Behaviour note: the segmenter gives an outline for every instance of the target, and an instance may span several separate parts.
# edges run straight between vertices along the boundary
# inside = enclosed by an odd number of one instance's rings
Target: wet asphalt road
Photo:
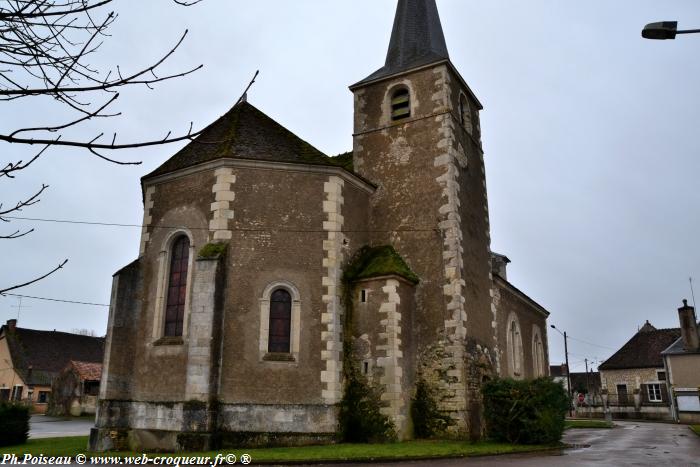
[[[455,459],[422,461],[398,463],[352,464],[355,465],[393,467],[421,467],[425,466],[446,467],[466,466],[471,467],[504,466],[535,467],[561,467],[574,466],[578,467],[597,466],[651,466],[674,467],[700,466],[700,438],[683,425],[619,421],[614,429],[575,429],[567,430],[563,442],[579,446],[589,446],[566,450],[562,452]],[[329,466],[337,464],[325,464]]]
[[[90,430],[94,425],[94,420],[89,418],[67,419],[50,417],[43,415],[33,415],[30,420],[30,428],[29,435],[30,439],[75,436],[89,436]]]

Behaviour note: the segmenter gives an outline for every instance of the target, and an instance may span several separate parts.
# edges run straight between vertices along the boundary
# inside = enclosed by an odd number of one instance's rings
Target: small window
[[[86,381],[84,384],[84,395],[91,396],[98,396],[99,394],[100,382],[98,381]]]
[[[392,95],[391,106],[391,117],[393,121],[395,121],[411,117],[410,100],[410,92],[406,89],[399,89]]]
[[[22,400],[23,392],[23,386],[19,385],[15,385],[13,389],[12,398],[13,401],[20,401]]]
[[[666,372],[664,371],[658,371],[657,373],[657,377],[658,381],[666,381]]]
[[[363,364],[363,374],[366,375],[369,373],[369,363],[368,361],[364,361]]]
[[[49,396],[49,392],[47,391],[39,391],[38,396],[38,403],[43,404],[48,403]]]
[[[171,253],[170,272],[167,293],[167,298],[164,335],[168,337],[178,337],[182,336],[187,288],[187,278],[188,274],[190,242],[188,237],[183,235],[174,242]]]
[[[283,289],[279,289],[273,292],[270,302],[268,351],[269,353],[290,353],[291,315],[291,309],[292,301],[290,293]]]
[[[362,303],[366,303],[367,301],[367,291],[366,289],[362,289],[360,292],[360,302]]]
[[[649,384],[647,385],[649,400],[651,402],[662,402],[661,388],[661,384]]]

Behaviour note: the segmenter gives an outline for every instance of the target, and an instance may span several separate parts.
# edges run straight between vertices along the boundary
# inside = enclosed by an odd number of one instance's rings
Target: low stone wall
[[[326,405],[301,405],[209,404],[195,401],[171,403],[164,402],[122,401],[99,401],[96,427],[92,429],[90,437],[90,449],[96,451],[119,450],[152,451],[209,450],[221,447],[254,447],[258,446],[324,444],[335,442],[337,434],[337,407]]]
[[[612,406],[608,408],[614,419],[655,420],[662,421],[670,421],[673,419],[670,408],[666,406],[643,406],[638,409],[633,406]],[[577,407],[575,411],[575,416],[579,418],[605,418],[605,408],[602,406],[590,406],[588,407]]]

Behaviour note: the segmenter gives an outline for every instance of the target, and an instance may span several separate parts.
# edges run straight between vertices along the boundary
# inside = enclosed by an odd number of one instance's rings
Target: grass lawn
[[[690,429],[695,432],[699,437],[700,435],[700,425],[690,425]]]
[[[200,454],[206,456],[214,457],[219,453],[223,454],[232,453],[238,456],[244,453],[249,454],[255,462],[277,462],[371,460],[393,460],[450,457],[464,457],[538,451],[560,448],[560,445],[542,446],[513,445],[487,442],[474,443],[454,441],[411,441],[402,443],[386,444],[346,444],[290,448],[247,449],[239,450],[225,450]],[[22,446],[0,448],[0,454],[27,454],[51,456],[69,456],[86,452],[88,437],[68,437],[33,440]],[[108,453],[114,456],[129,456],[133,453]]]
[[[8,447],[0,447],[0,454],[15,454],[19,456],[25,454],[30,454],[34,455],[43,454],[47,456],[72,456],[78,453],[82,453],[86,451],[88,440],[88,436],[80,436],[78,437],[46,438],[44,439],[31,439],[24,445]]]
[[[566,429],[573,428],[612,428],[613,426],[612,424],[603,420],[596,420],[566,420],[565,425]]]

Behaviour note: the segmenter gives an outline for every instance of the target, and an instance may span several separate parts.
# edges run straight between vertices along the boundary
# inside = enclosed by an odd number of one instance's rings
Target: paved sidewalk
[[[619,421],[614,429],[570,429],[565,433],[564,442],[580,447],[561,452],[483,457],[477,458],[437,460],[396,463],[366,464],[354,464],[378,467],[428,467],[455,467],[459,466],[476,467],[510,466],[527,467],[538,467],[639,466],[690,467],[700,466],[700,438],[685,425],[639,422],[625,422]]]
[[[88,436],[92,427],[94,426],[94,420],[87,418],[75,418],[77,419],[51,417],[43,415],[32,415],[30,421],[29,439],[75,436]]]

